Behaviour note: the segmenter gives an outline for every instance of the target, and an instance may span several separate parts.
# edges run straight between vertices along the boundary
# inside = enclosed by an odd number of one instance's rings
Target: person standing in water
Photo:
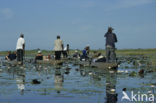
[[[116,58],[115,49],[115,43],[117,42],[117,38],[115,33],[111,32],[114,30],[112,27],[108,27],[108,31],[107,32],[104,36],[106,39],[106,62],[116,62]]]
[[[24,54],[25,46],[24,34],[21,34],[17,41],[16,49],[17,51],[17,61],[21,64],[23,64],[23,58]]]
[[[55,40],[54,45],[55,56],[55,60],[60,60],[61,58],[61,53],[63,50],[63,44],[62,39],[61,41],[59,34],[57,37],[57,40]]]
[[[64,59],[65,58],[67,58],[69,54],[69,45],[68,43],[66,47],[65,46],[63,51],[62,51]]]

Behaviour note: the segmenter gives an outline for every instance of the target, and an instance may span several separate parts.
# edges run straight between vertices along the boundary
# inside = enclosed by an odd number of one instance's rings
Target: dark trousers
[[[60,60],[61,58],[61,52],[63,51],[55,51],[55,60]]]
[[[111,47],[106,47],[106,62],[116,62],[116,59],[115,48]]]
[[[18,49],[17,52],[17,61],[19,61],[23,63],[23,61],[24,51],[22,49]]]

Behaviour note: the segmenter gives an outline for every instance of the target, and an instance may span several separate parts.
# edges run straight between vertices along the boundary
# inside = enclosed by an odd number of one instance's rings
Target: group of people
[[[104,36],[106,39],[106,57],[104,57],[100,54],[102,53],[98,53],[97,57],[96,58],[95,57],[93,61],[101,61],[112,62],[116,62],[115,45],[116,41],[117,43],[117,38],[115,33],[113,33],[113,29],[114,30],[112,27],[108,27],[108,31],[106,32]],[[12,60],[16,59],[17,56],[17,60],[19,63],[20,61],[22,65],[23,63],[23,59],[25,52],[25,45],[24,34],[21,34],[17,41],[16,50],[18,52],[14,53],[9,52],[7,57],[6,55],[6,59],[8,60]],[[61,58],[61,54],[65,57],[67,57],[69,54],[69,45],[68,43],[66,47],[64,47],[63,42],[60,38],[59,34],[57,37],[57,38],[54,43],[54,48],[55,54],[54,56],[55,60],[60,60]],[[79,54],[77,50],[76,50],[74,55],[72,56],[75,57],[79,57],[81,61],[82,60],[86,60],[89,59],[90,46],[88,46],[90,45],[86,46],[82,52],[82,55]],[[44,57],[41,52],[42,51],[38,51],[38,53],[35,58],[35,60],[43,60],[44,58]],[[49,55],[45,58],[47,59],[51,59],[51,56]]]
[[[113,29],[114,30],[112,27],[108,27],[108,31],[106,32],[104,36],[106,39],[106,46],[105,44],[106,48],[106,57],[102,56],[102,54],[100,53],[94,52],[93,57],[90,58],[92,58],[92,62],[109,62],[107,63],[111,62],[115,62],[117,61],[116,57],[115,48],[116,50],[115,45],[116,41],[117,43],[117,38],[115,33],[113,33]],[[81,55],[76,51],[74,55],[72,56],[75,57],[80,57],[81,62],[82,61],[85,61],[89,59],[89,54],[90,48],[91,47],[87,46],[83,49],[85,50],[82,50],[82,55]]]
[[[69,45],[68,43],[66,47],[64,47],[62,40],[61,41],[60,36],[57,36],[57,38],[54,43],[55,56],[55,60],[60,60],[61,58],[61,53],[65,59],[66,58],[67,58],[69,54]],[[45,56],[43,56],[41,50],[39,50],[35,58],[35,62],[37,60],[50,60],[51,59],[51,55]]]

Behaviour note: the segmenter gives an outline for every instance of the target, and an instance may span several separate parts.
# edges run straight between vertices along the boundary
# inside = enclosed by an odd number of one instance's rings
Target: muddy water
[[[121,63],[117,71],[102,69],[86,67],[81,68],[77,65],[73,65],[72,63],[65,64],[60,67],[56,67],[48,65],[37,65],[29,63],[25,63],[25,66],[11,67],[0,64],[0,103],[58,103],[134,103],[127,100],[120,101],[123,95],[122,92],[123,88],[126,88],[126,92],[130,98],[132,90],[136,95],[146,94],[150,95],[151,94],[155,94],[156,90],[155,88],[156,84],[156,72],[147,72],[146,70],[152,69],[150,70],[156,69],[146,65],[146,62],[139,62],[137,66],[134,60],[130,61],[126,59],[121,58]],[[138,72],[140,69],[144,69],[145,71],[144,75],[139,75]],[[133,71],[134,75],[130,75]]]

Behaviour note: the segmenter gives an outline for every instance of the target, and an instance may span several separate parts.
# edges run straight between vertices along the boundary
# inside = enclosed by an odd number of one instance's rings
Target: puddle
[[[148,62],[148,58],[139,57],[135,57],[120,57],[119,59],[121,63],[117,71],[107,70],[95,68],[83,67],[83,68],[73,64],[70,61],[70,64],[66,64],[61,67],[55,67],[48,65],[35,65],[30,63],[26,63],[24,67],[12,67],[0,65],[0,103],[35,103],[33,102],[42,103],[99,103],[124,103],[120,101],[123,95],[122,92],[122,88],[126,88],[128,94],[132,91],[139,93],[151,93],[155,94],[156,90],[155,88],[156,84],[156,73],[152,72],[148,73],[146,70],[151,69]],[[141,77],[138,73],[139,69],[144,69],[145,72]],[[133,76],[128,76],[133,72],[137,73]],[[40,83],[34,83],[34,79]],[[154,69],[156,68],[151,68]]]

